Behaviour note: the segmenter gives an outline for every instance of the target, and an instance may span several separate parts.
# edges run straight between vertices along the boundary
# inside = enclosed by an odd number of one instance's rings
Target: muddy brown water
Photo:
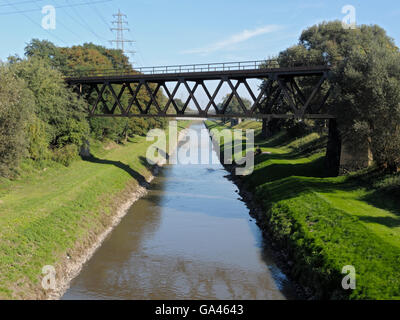
[[[71,283],[69,290],[64,294],[63,299],[291,299],[295,298],[294,291],[286,278],[272,261],[268,246],[255,222],[249,215],[249,210],[241,200],[236,186],[224,176],[228,174],[216,160],[216,154],[204,136],[198,145],[198,152],[209,150],[214,163],[198,165],[188,164],[167,165],[161,170],[160,174],[152,183],[148,195],[134,203],[127,214],[83,268],[81,272]],[[201,123],[194,123],[190,128],[199,132],[205,125]],[[178,147],[178,152],[184,152],[188,145],[183,143]]]

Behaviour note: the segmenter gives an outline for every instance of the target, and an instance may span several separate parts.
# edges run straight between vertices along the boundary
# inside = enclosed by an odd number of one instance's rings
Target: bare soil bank
[[[152,167],[152,174],[146,179],[147,183],[139,185],[133,180],[127,185],[126,189],[122,192],[113,200],[112,209],[112,213],[109,218],[102,221],[103,229],[99,231],[89,230],[89,235],[84,239],[77,242],[71,251],[66,253],[63,259],[59,261],[55,267],[56,271],[56,286],[55,290],[50,290],[46,291],[40,286],[37,290],[37,296],[32,299],[39,299],[56,300],[60,299],[70,286],[70,283],[80,272],[85,263],[89,260],[107,237],[127,213],[132,204],[139,199],[147,194],[147,188],[151,182],[158,173],[160,168],[166,163],[166,160],[162,160]],[[178,139],[178,143],[183,139],[188,130],[184,129],[179,132]],[[176,149],[177,145],[172,148]]]

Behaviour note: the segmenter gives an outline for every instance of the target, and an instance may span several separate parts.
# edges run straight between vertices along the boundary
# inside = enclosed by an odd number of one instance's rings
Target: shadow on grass
[[[374,223],[386,226],[387,227],[392,228],[399,227],[400,225],[400,218],[388,217],[379,217],[365,216],[361,216],[363,217],[359,217],[359,220],[370,223]]]
[[[315,177],[306,177],[304,173],[300,176],[287,176],[286,178],[276,179],[267,184],[261,184],[256,189],[256,194],[257,198],[266,204],[271,205],[279,201],[288,200],[313,192],[320,193],[330,193],[334,194],[340,192],[351,192],[361,187],[353,183],[350,183],[344,179],[336,180],[335,178]]]
[[[387,188],[379,189],[368,194],[361,199],[361,200],[366,202],[376,207],[390,212],[400,217],[400,186],[399,189],[393,188]]]
[[[149,170],[153,169],[155,165],[156,164],[153,164],[149,163],[147,158],[143,156],[139,156],[139,160],[141,164],[147,168]],[[159,155],[164,159],[165,159],[166,163],[168,163],[170,156],[168,153],[163,150],[158,148],[157,150]]]
[[[285,145],[290,143],[296,140],[296,138],[290,138],[286,132],[282,131],[267,139],[263,138],[261,134],[256,135],[255,138],[255,143],[261,147],[267,148],[270,147],[270,148],[275,147],[282,147],[282,145]]]
[[[278,159],[287,160],[294,159],[302,157],[309,157],[317,153],[323,152],[326,149],[327,139],[326,135],[321,137],[304,143],[299,147],[295,148],[294,146],[290,151],[282,153],[273,153],[269,154],[264,157],[259,156],[256,163],[259,163],[269,159]],[[232,146],[229,144],[222,144],[220,148],[222,152],[228,152],[232,153],[232,151],[235,147],[244,150],[246,150],[247,145],[246,140],[232,140]],[[273,144],[266,146],[267,142],[265,144],[261,143],[255,143],[255,145],[264,148],[271,147],[271,149]],[[291,141],[286,140],[284,145],[288,145]],[[293,142],[297,139],[292,139]],[[282,145],[279,146],[282,147]]]
[[[293,163],[295,164],[287,163],[280,164],[278,163],[274,163],[254,170],[253,174],[245,179],[251,181],[251,184],[256,185],[260,185],[267,182],[272,182],[276,180],[279,180],[293,176],[310,177],[315,177],[320,178],[325,177],[324,170],[324,157],[320,157],[312,161],[304,163]],[[268,159],[270,159],[270,155],[260,155],[255,157],[255,163],[259,163],[263,162]]]
[[[351,192],[365,187],[363,183],[354,179],[350,179],[343,177],[342,179],[317,177],[308,177],[304,171],[297,176],[290,176],[288,173],[286,178],[279,179],[283,174],[274,173],[279,176],[266,185],[260,185],[257,189],[257,197],[269,205],[283,200],[287,200],[293,198],[312,192],[331,194],[338,194],[340,198],[340,193],[347,192]],[[396,217],[357,216],[357,219],[364,222],[374,223],[391,228],[395,228],[400,226],[400,199],[399,190],[378,189],[358,199],[372,206],[393,213]],[[270,165],[271,173],[278,169],[273,169]],[[300,166],[295,169],[303,170]]]
[[[125,171],[126,172],[138,182],[140,186],[148,187],[148,184],[146,180],[145,177],[138,172],[132,169],[129,165],[125,164],[120,161],[116,161],[104,159],[101,159],[94,156],[89,156],[91,157],[82,157],[82,160],[89,162],[100,164],[108,165],[112,165],[117,167]]]
[[[299,138],[290,138],[286,132],[282,132],[265,141],[259,134],[255,138],[255,144],[263,148],[283,148],[282,151],[290,151],[284,153],[262,154],[255,157],[255,165],[261,165],[249,176],[244,178],[246,186],[251,190],[256,191],[256,197],[268,205],[300,196],[307,193],[314,192],[338,194],[338,197],[347,197],[340,192],[351,192],[361,188],[365,188],[371,191],[366,195],[357,199],[377,208],[390,212],[397,217],[384,217],[362,216],[357,218],[361,221],[374,223],[391,228],[400,227],[400,185],[399,180],[388,181],[381,170],[369,170],[347,177],[329,179],[329,174],[324,169],[324,157],[319,157],[312,161],[304,163],[269,163],[263,166],[263,163],[269,160],[294,160],[309,157],[324,150],[327,140],[326,136],[303,143],[299,146],[290,144]],[[239,144],[245,142],[237,141],[234,143]],[[291,148],[285,149],[289,144]],[[226,152],[231,151],[226,147]]]

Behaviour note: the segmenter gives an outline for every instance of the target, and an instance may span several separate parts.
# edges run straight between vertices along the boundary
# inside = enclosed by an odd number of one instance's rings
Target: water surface
[[[271,259],[268,250],[268,246],[255,222],[249,215],[249,211],[240,198],[237,187],[225,177],[227,173],[222,166],[214,160],[215,164],[199,165],[187,165],[179,164],[165,166],[158,177],[152,183],[148,195],[133,204],[128,213],[105,241],[71,284],[63,299],[285,299],[294,297],[289,283]],[[208,139],[203,137],[198,145],[199,153],[209,147]],[[190,127],[198,132],[204,124],[196,123]],[[186,152],[188,145],[184,144],[179,147],[179,152]],[[216,155],[211,146],[210,153],[215,160]]]

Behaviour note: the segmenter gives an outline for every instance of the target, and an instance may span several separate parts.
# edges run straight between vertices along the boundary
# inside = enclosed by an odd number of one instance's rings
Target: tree
[[[236,96],[233,96],[230,101],[226,109],[225,113],[228,117],[229,114],[243,114],[243,109],[239,101]],[[224,109],[223,108],[226,104],[230,96],[230,94],[228,94],[223,97],[222,102],[217,105],[217,108],[220,110]],[[249,110],[251,107],[251,101],[241,96],[241,100],[245,108],[245,109]]]
[[[261,85],[261,90],[265,90],[267,92],[260,103],[261,110],[263,114],[284,113],[289,110],[289,107],[283,103],[282,97],[278,90],[278,85],[275,83],[269,81],[271,80],[264,80]],[[266,139],[276,133],[283,128],[286,120],[274,118],[270,119],[262,118],[262,129],[261,134],[262,138]]]
[[[29,58],[33,58],[34,57],[44,59],[54,67],[58,68],[62,68],[66,63],[66,58],[63,56],[58,47],[57,47],[51,42],[47,40],[32,39],[25,47],[25,56]]]
[[[13,171],[18,165],[22,157],[26,155],[27,145],[27,141],[26,128],[31,116],[30,110],[33,109],[33,103],[32,94],[27,88],[23,80],[17,78],[7,65],[0,66],[0,176],[8,176],[12,175]]]
[[[133,73],[133,69],[128,59],[121,50],[110,49],[90,43],[79,46],[74,46],[71,48],[59,48],[60,53],[65,57],[66,64],[61,70],[65,73],[73,71],[84,72],[82,73],[95,71],[99,73],[104,72],[116,72],[120,70],[126,71],[130,69]],[[126,119],[104,118],[90,118],[89,122],[92,134],[98,139],[111,139],[117,142],[123,142],[130,136],[137,134],[143,135],[149,130],[155,127],[163,127],[166,123],[166,119],[147,119],[145,120],[136,118]],[[143,86],[138,93],[137,98],[143,109],[152,100]],[[103,92],[103,97],[109,109],[114,105],[114,97],[108,88]],[[131,96],[126,89],[120,99],[121,105],[127,106],[130,102]],[[160,89],[156,97],[161,106],[166,98]],[[97,99],[97,93],[93,92],[88,99],[88,103],[91,104]],[[105,112],[104,105],[100,103],[98,112]],[[154,113],[155,106],[150,107],[150,113]],[[135,91],[137,84],[131,85],[133,91]],[[149,84],[150,88],[154,90],[155,84]],[[113,85],[114,92],[118,92],[119,89]],[[132,104],[132,111],[137,107]],[[116,112],[120,112],[117,108]]]
[[[86,118],[86,104],[82,99],[78,99],[76,95],[71,88],[67,88],[61,73],[53,68],[52,68],[47,59],[33,57],[19,63],[13,64],[11,67],[17,76],[25,80],[27,86],[33,94],[33,100],[34,104],[31,110],[39,120],[43,122],[46,130],[42,130],[47,137],[51,148],[60,148],[69,144],[73,144],[79,147],[87,136],[89,132],[89,127]]]
[[[185,104],[181,99],[177,98],[174,99],[176,105],[179,110],[182,110]]]
[[[226,112],[228,114],[241,114],[244,112],[242,107],[239,101],[236,96],[233,96],[227,107]],[[246,99],[247,98],[240,97],[245,109],[249,110],[251,106],[251,104],[250,100]],[[227,94],[223,99],[218,108],[222,108],[226,103],[230,96],[230,94]]]
[[[348,58],[340,67],[339,74],[335,80],[338,87],[338,114],[342,124],[341,128],[347,140],[355,145],[365,142],[369,143],[375,162],[380,166],[395,172],[400,164],[400,55],[398,51],[383,47],[378,42],[372,41],[361,50],[355,49],[349,53]],[[352,119],[348,119],[344,114],[350,115]]]
[[[363,25],[353,30],[343,28],[340,21],[322,23],[311,27],[303,31],[300,37],[299,44],[281,52],[278,58],[280,66],[299,64],[329,65],[332,69],[332,75],[331,82],[335,88],[333,97],[326,102],[326,110],[336,110],[341,137],[356,148],[362,142],[367,142],[370,146],[375,161],[381,166],[390,167],[393,171],[400,163],[398,155],[400,151],[399,130],[398,124],[400,115],[399,98],[399,83],[400,79],[399,64],[399,50],[391,38],[387,36],[385,30],[375,25],[369,26]],[[298,85],[305,91],[310,90],[310,84],[304,78]],[[322,90],[324,94],[328,88],[324,86]]]

